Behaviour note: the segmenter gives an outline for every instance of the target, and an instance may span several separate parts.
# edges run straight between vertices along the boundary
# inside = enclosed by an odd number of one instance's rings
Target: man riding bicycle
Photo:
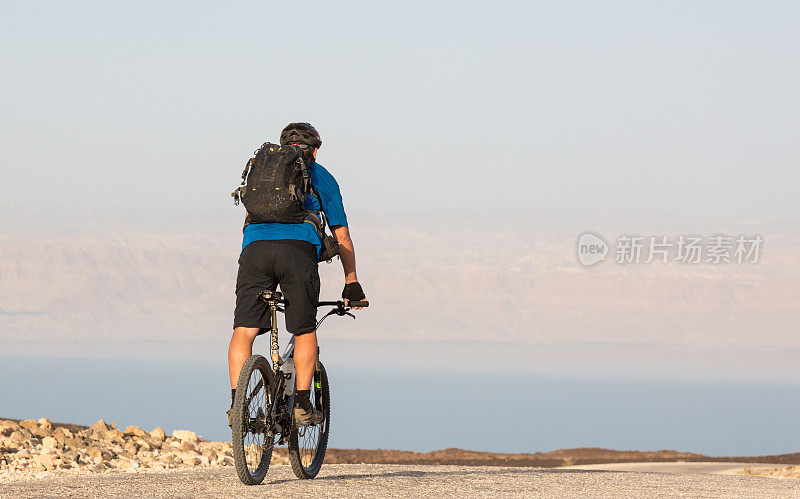
[[[318,262],[323,253],[324,223],[321,230],[308,220],[297,223],[259,222],[246,215],[237,279],[233,331],[228,352],[229,371],[231,386],[232,406],[241,367],[252,353],[252,346],[256,336],[269,330],[272,326],[267,304],[257,296],[263,290],[275,291],[279,284],[285,300],[285,317],[287,330],[295,336],[294,359],[296,375],[295,405],[293,411],[295,423],[300,426],[319,424],[324,416],[310,403],[310,388],[317,356],[316,315],[320,289]],[[342,295],[345,302],[363,300],[365,296],[357,278],[354,247],[351,239],[338,183],[328,171],[315,161],[317,152],[322,142],[316,129],[310,123],[291,123],[284,128],[280,137],[280,148],[298,146],[302,152],[302,161],[309,176],[312,195],[308,195],[302,202],[303,209],[321,219],[324,214],[339,246],[339,255],[344,270],[345,284]],[[228,422],[230,426],[232,410],[228,410]],[[243,177],[247,182],[247,169]]]

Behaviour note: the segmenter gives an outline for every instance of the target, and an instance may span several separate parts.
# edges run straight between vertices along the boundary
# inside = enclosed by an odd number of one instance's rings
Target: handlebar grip
[[[369,301],[365,300],[361,301],[348,301],[348,307],[368,307],[369,305]]]

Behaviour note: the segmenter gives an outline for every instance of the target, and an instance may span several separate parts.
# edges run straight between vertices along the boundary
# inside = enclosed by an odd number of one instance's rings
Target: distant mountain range
[[[550,220],[510,213],[493,216],[408,214],[366,214],[350,217],[360,276],[373,307],[337,331],[338,339],[385,340],[461,340],[540,345],[583,344],[681,345],[689,347],[800,348],[798,331],[800,284],[800,232],[796,221],[729,221],[681,227],[679,223],[651,224],[668,236],[686,232],[751,234],[758,231],[766,241],[757,265],[659,264],[619,265],[610,260],[586,269],[576,259],[575,241],[582,230],[594,229],[612,240],[621,232],[648,233],[648,221],[587,226],[577,217]],[[206,341],[226,334],[231,326],[237,256],[241,240],[239,213],[204,221],[202,215],[186,224],[174,219],[114,220],[112,214],[65,220],[22,220],[6,212],[3,217],[10,229],[0,235],[0,342],[20,341],[37,342]],[[323,298],[337,298],[342,288],[341,266],[322,262]]]

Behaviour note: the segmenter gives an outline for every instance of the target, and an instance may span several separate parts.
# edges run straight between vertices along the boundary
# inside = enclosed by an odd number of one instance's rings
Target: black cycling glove
[[[365,295],[359,282],[354,282],[345,284],[342,294],[342,298],[346,299],[350,301],[359,301],[364,299]]]

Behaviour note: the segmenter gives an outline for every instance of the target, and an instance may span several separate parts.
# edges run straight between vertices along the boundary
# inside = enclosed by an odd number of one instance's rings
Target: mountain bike
[[[310,400],[313,406],[323,414],[323,421],[318,425],[298,426],[293,419],[293,412],[296,384],[294,360],[294,335],[283,354],[279,355],[277,312],[284,312],[284,301],[280,292],[264,290],[257,297],[267,303],[271,314],[270,347],[271,363],[262,355],[251,355],[241,369],[235,393],[232,427],[232,443],[237,474],[244,484],[257,485],[263,481],[268,470],[274,446],[287,445],[290,462],[295,475],[302,479],[312,479],[319,473],[325,456],[330,428],[330,389],[325,367],[319,359],[319,347],[313,376]],[[334,315],[356,317],[349,311],[353,307],[369,307],[368,301],[350,301],[346,307],[343,301],[322,301],[317,305],[334,307],[317,322],[317,329],[327,317]]]

